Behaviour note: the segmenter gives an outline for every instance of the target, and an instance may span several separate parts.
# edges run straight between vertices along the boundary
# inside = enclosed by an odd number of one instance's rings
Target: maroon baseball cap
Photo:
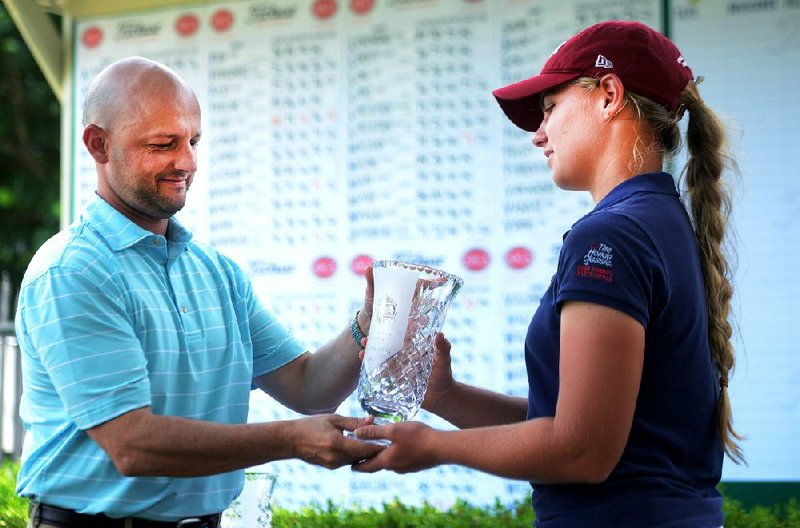
[[[541,93],[582,76],[599,78],[608,73],[614,73],[620,78],[627,89],[661,104],[671,110],[678,110],[679,95],[694,76],[677,47],[665,36],[642,23],[627,21],[607,21],[590,26],[557,47],[545,64],[539,75],[493,91],[494,96],[509,119],[517,126],[528,131],[537,131],[543,118],[540,102]]]

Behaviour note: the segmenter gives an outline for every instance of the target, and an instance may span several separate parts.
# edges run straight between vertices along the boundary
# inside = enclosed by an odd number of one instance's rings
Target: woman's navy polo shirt
[[[533,502],[539,528],[612,527],[671,527],[716,528],[722,525],[722,500],[715,487],[721,476],[723,450],[715,428],[715,405],[719,394],[718,375],[711,359],[707,328],[707,309],[702,271],[692,227],[671,175],[664,173],[642,174],[618,185],[565,234],[558,268],[530,324],[524,346],[529,384],[528,418],[554,416],[559,386],[560,306],[566,301],[585,301],[612,307],[637,319],[646,328],[643,373],[630,435],[621,459],[605,483],[595,485],[534,485]]]

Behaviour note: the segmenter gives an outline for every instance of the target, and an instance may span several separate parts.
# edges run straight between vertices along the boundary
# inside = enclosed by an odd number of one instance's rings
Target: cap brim
[[[539,100],[542,93],[564,83],[579,77],[581,73],[569,72],[561,73],[546,73],[497,89],[492,92],[505,114],[515,125],[524,130],[534,132],[538,129],[543,119],[543,115]]]

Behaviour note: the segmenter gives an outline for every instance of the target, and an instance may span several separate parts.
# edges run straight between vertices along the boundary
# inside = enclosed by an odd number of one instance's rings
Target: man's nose
[[[197,162],[196,147],[190,143],[185,143],[178,151],[175,163],[175,168],[178,170],[189,173],[194,173],[197,169]]]

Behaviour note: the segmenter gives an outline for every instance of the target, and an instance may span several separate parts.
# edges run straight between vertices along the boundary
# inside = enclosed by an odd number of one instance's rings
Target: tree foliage
[[[8,271],[16,289],[33,254],[44,241],[58,230],[60,189],[60,106],[5,7],[0,2],[0,107],[0,271]]]

